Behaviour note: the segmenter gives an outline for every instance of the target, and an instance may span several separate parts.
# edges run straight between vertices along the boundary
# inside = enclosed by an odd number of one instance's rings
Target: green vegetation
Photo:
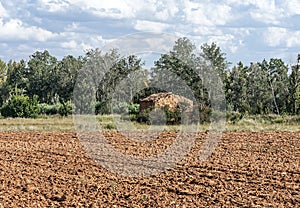
[[[36,118],[38,114],[38,100],[37,96],[32,97],[34,98],[28,98],[30,97],[24,95],[24,91],[20,90],[16,88],[14,92],[10,94],[10,95],[6,103],[4,103],[2,107],[0,109],[1,115],[5,117],[11,117],[16,118],[14,117],[32,118]]]
[[[194,98],[194,105],[199,111],[199,123],[209,122],[215,110],[212,102],[217,102],[221,103],[221,111],[227,111],[227,120],[233,124],[237,124],[246,118],[261,117],[272,120],[272,124],[279,124],[286,123],[285,119],[289,116],[300,116],[300,54],[298,55],[296,63],[289,66],[280,59],[272,57],[269,61],[264,60],[246,66],[241,62],[234,66],[230,67],[231,63],[226,59],[226,55],[215,43],[202,45],[199,52],[195,51],[196,47],[188,38],[179,38],[175,43],[173,48],[169,53],[161,54],[160,58],[154,62],[154,66],[151,71],[143,69],[144,62],[134,54],[123,58],[115,49],[103,54],[99,49],[87,51],[85,55],[77,58],[69,55],[60,60],[53,56],[46,50],[42,52],[38,51],[31,55],[28,61],[21,60],[17,62],[12,60],[7,63],[0,60],[0,107],[1,117],[18,117],[31,118],[58,114],[66,117],[74,112],[79,114],[90,108],[94,109],[93,113],[102,115],[114,113],[122,115],[122,119],[150,122],[146,111],[143,116],[139,111],[139,99],[147,97],[151,94],[172,89],[174,94],[185,96],[192,100],[191,94]],[[165,110],[167,124],[178,124],[182,120],[178,112],[170,112]],[[213,94],[216,85],[223,85],[221,94],[225,95],[225,102],[217,95]],[[73,98],[74,88],[77,84],[80,90],[80,98],[76,104]],[[182,80],[192,92],[187,94],[186,89],[182,87]],[[95,94],[94,101],[87,97],[86,92]],[[85,83],[91,81],[97,85],[93,89]],[[216,72],[220,76],[219,81],[211,75]],[[274,114],[280,117],[274,119],[267,116]],[[90,80],[81,79],[87,76]],[[218,98],[212,101],[212,96]],[[87,69],[93,69],[91,73]]]
[[[252,131],[256,132],[271,131],[287,131],[300,132],[300,126],[299,124],[300,120],[300,116],[279,116],[275,114],[268,115],[258,115],[246,116],[238,121],[234,122],[228,120],[226,123],[226,127],[225,131]],[[0,131],[35,131],[70,132],[70,131],[74,133],[75,129],[72,116],[63,117],[59,116],[40,116],[37,118],[0,118]],[[117,129],[117,125],[113,119],[118,115],[97,115],[96,117],[99,124],[99,128],[103,130],[112,130]],[[149,129],[150,125],[145,123],[133,122],[134,126],[137,131],[144,131]],[[164,127],[164,131],[180,131],[180,125],[168,125]],[[209,127],[209,123],[204,123],[197,126],[200,132],[206,132]],[[192,124],[190,129],[196,129],[196,125]],[[159,124],[156,129],[161,129]],[[155,124],[152,129],[156,128]]]

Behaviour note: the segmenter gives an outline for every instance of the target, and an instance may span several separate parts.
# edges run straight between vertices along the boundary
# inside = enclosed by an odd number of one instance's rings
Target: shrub
[[[163,111],[165,110],[158,108],[156,108],[152,110],[149,115],[150,123],[156,125],[163,125],[167,123],[167,117],[166,112]]]
[[[69,101],[65,103],[59,105],[58,112],[61,116],[67,116],[71,114],[72,114],[73,110],[73,107],[71,102]]]
[[[203,107],[199,107],[199,122],[202,123],[210,122],[210,119],[212,111],[210,107],[208,106],[201,106]]]
[[[38,114],[38,98],[39,97],[35,96],[31,99],[29,97],[22,94],[15,94],[10,96],[9,100],[5,103],[3,105],[1,108],[1,115],[5,117],[15,117],[32,118],[36,118]]]
[[[153,122],[153,124],[169,124],[173,125],[180,124],[181,120],[181,113],[179,109],[174,111],[169,110],[169,106],[165,106],[162,110],[164,111],[165,115],[158,110],[153,108],[151,108],[144,110],[138,114],[137,119],[138,122],[150,124]]]
[[[152,109],[149,108],[149,109],[144,110],[140,112],[139,113],[137,117],[137,121],[141,123],[145,123],[150,124],[149,115],[149,114]]]
[[[115,124],[111,123],[107,123],[109,124],[104,125],[104,129],[110,129],[108,130],[116,129],[117,128]]]
[[[96,115],[100,114],[101,115],[106,114],[110,114],[111,112],[111,110],[110,105],[108,101],[100,101],[102,102],[97,101],[95,105],[95,113]]]
[[[244,115],[241,113],[232,111],[232,112],[227,113],[226,115],[226,119],[227,121],[232,123],[234,124],[242,119]]]
[[[137,115],[139,112],[140,105],[138,104],[130,104],[128,107],[128,112],[129,114],[133,114]]]
[[[272,121],[272,123],[278,123],[279,124],[286,123],[286,119],[285,119],[282,117],[277,117],[279,118],[274,118]]]
[[[50,105],[50,104],[43,103],[38,105],[39,113],[39,114],[50,115],[54,115],[58,114],[59,108],[59,104],[54,104]]]
[[[113,113],[120,114],[133,114],[137,115],[139,112],[139,104],[129,104],[126,102],[121,102],[119,103],[115,106],[113,106]]]
[[[120,114],[124,114],[128,113],[128,111],[129,105],[125,102],[121,102],[119,103],[112,108],[113,113]]]
[[[180,124],[181,120],[181,113],[179,109],[177,109],[173,111],[169,110],[169,106],[167,104],[164,108],[164,110],[166,114],[166,117],[167,121],[166,119],[167,124],[173,124],[171,125]]]
[[[122,115],[121,116],[121,120],[126,121],[137,121],[138,115],[134,114],[124,114]]]
[[[62,103],[50,104],[43,103],[38,105],[38,112],[39,114],[50,115],[56,115],[58,114],[62,116],[66,116],[72,114],[73,110],[73,106],[71,102],[69,101],[63,104]]]

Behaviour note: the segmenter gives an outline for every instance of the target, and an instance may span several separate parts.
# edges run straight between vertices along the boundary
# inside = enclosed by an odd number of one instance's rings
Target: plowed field
[[[99,164],[95,162],[82,150],[80,142],[75,133],[49,133],[18,132],[14,133],[0,133],[0,207],[157,207],[300,207],[300,133],[224,133],[216,149],[209,159],[203,162],[197,161],[206,133],[199,133],[196,142],[188,156],[175,166],[157,175],[141,178],[137,178],[118,175],[105,169]],[[118,151],[136,156],[148,156],[162,150],[172,143],[172,139],[176,133],[165,133],[152,144],[147,143],[131,142],[114,132],[105,132],[106,136],[110,142]]]

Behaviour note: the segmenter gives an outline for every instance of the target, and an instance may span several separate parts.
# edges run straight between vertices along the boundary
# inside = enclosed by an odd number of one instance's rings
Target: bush
[[[151,111],[149,115],[150,123],[154,125],[163,125],[167,123],[167,117],[166,113],[163,109],[157,108],[155,108],[155,109]]]
[[[117,128],[115,124],[111,123],[104,125],[104,127],[102,128],[112,130]]]
[[[201,106],[203,107],[199,107],[199,122],[202,123],[210,122],[210,119],[212,112],[211,108],[208,106]]]
[[[277,117],[279,118],[274,118],[272,121],[272,123],[283,124],[281,123],[286,123],[286,119],[285,119],[282,117]]]
[[[39,114],[48,115],[56,115],[58,114],[62,116],[66,116],[72,114],[73,110],[73,106],[71,102],[69,101],[64,104],[59,103],[53,104],[49,104],[43,103],[38,105],[38,112]]]
[[[68,102],[61,104],[59,104],[58,113],[62,116],[67,116],[71,114],[72,114],[73,110],[73,107],[71,102],[69,100]]]
[[[32,118],[36,118],[38,114],[38,97],[34,95],[33,99],[30,99],[29,97],[22,94],[16,94],[10,96],[9,100],[5,103],[3,105],[1,108],[1,115],[5,117],[15,117]]]
[[[128,107],[128,113],[130,114],[134,114],[135,115],[139,114],[139,110],[140,106],[139,104],[130,104]]]
[[[111,110],[110,105],[108,101],[106,101],[98,102],[100,101],[96,102],[95,107],[95,113],[96,115],[100,114],[101,115],[106,114],[110,114],[111,112]]]
[[[153,124],[169,124],[173,125],[180,124],[181,122],[181,113],[179,109],[174,111],[169,110],[169,106],[165,106],[162,110],[164,111],[165,115],[162,113],[157,109],[151,108],[144,110],[138,114],[137,119],[138,122],[150,124],[153,122]]]
[[[120,114],[133,114],[137,115],[139,112],[139,104],[129,104],[126,102],[121,102],[119,103],[115,106],[113,106],[113,113]]]
[[[236,112],[230,112],[226,114],[226,119],[227,121],[232,123],[234,124],[242,119],[244,115],[242,113]]]
[[[167,124],[173,124],[171,125],[180,124],[181,122],[181,113],[179,109],[177,109],[174,111],[169,110],[169,106],[167,104],[164,108],[164,110],[166,114],[167,120],[166,119]]]
[[[150,124],[149,114],[152,109],[149,108],[149,109],[144,110],[140,112],[139,113],[137,117],[136,116],[137,121],[141,123],[145,123]]]
[[[129,105],[125,102],[121,102],[119,103],[115,106],[112,107],[112,109],[113,113],[120,114],[124,114],[128,113],[128,111]]]
[[[59,104],[55,104],[51,105],[49,104],[43,103],[38,105],[39,113],[39,114],[50,115],[54,115],[58,114],[59,110]]]
[[[137,121],[137,119],[138,115],[134,114],[125,114],[121,115],[121,120],[126,121]]]

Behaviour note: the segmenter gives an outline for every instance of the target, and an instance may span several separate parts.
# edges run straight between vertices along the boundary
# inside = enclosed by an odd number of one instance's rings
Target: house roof
[[[142,102],[147,102],[151,101],[154,102],[162,98],[165,98],[171,95],[173,96],[177,96],[175,95],[171,92],[166,92],[168,93],[161,93],[153,94],[145,98],[140,100]]]

